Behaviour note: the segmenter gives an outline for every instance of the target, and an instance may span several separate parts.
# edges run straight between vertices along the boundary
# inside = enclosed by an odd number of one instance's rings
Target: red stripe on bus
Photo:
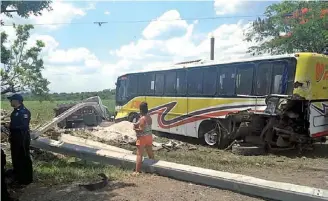
[[[328,136],[328,129],[327,131],[320,132],[310,135],[314,138],[319,137]]]
[[[227,114],[240,111],[241,110],[239,110],[219,111],[207,113],[204,114],[191,117],[188,118],[172,124],[170,125],[164,125],[162,121],[161,123],[161,118],[162,114],[165,110],[165,108],[164,108],[157,111],[152,113],[152,114],[156,114],[157,112],[158,116],[157,118],[158,124],[159,126],[164,129],[167,129],[183,125],[184,124],[191,123],[200,120],[202,120],[210,118],[215,118],[221,116],[227,115]],[[264,110],[251,110],[249,111],[256,112],[261,112]]]

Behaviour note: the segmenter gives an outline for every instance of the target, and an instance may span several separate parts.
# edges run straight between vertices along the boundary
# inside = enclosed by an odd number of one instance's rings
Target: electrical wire
[[[122,24],[137,23],[141,23],[160,22],[166,22],[181,21],[186,20],[184,21],[201,20],[207,20],[226,19],[245,18],[250,18],[263,16],[265,15],[254,15],[252,16],[248,15],[246,16],[223,16],[211,17],[187,18],[181,19],[161,20],[156,20],[158,19],[150,20],[116,20],[104,21],[84,22],[72,22],[52,23],[46,23],[32,24],[30,25],[38,26],[42,26],[61,25],[79,25],[92,24],[96,24],[101,25],[99,24],[117,23]],[[14,26],[11,24],[5,24],[1,26]],[[15,24],[18,25],[25,25],[23,24]]]

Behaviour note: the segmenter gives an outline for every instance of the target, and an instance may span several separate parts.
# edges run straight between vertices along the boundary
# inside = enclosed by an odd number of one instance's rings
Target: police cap
[[[6,97],[10,100],[15,100],[23,102],[23,97],[19,94],[13,94],[12,96]]]

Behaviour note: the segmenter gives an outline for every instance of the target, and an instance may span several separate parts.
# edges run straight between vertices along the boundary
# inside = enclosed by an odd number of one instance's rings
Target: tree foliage
[[[1,1],[1,13],[3,13],[9,17],[12,17],[12,13],[16,13],[21,17],[27,18],[32,14],[36,16],[38,16],[42,14],[41,12],[42,10],[46,10],[51,11],[52,9],[50,5],[51,5],[51,1]]]
[[[30,32],[34,27],[31,25],[21,25],[17,26],[13,25],[16,31],[16,38],[12,44],[8,44],[8,36],[5,32],[1,32],[1,67],[0,71],[1,79],[1,94],[5,94],[9,92],[15,92],[28,90],[37,95],[44,95],[49,91],[48,87],[49,83],[42,75],[41,71],[44,69],[42,57],[40,59],[40,54],[45,44],[41,41],[36,41],[35,45],[31,47],[27,47],[27,42],[30,36]],[[43,10],[52,11],[51,1],[1,1],[1,14],[5,15],[9,17],[13,17],[12,13],[17,13],[19,17],[27,18],[31,15],[40,16]],[[0,24],[3,24],[2,19]]]
[[[267,7],[264,18],[257,18],[252,24],[249,30],[246,31],[245,36],[245,40],[249,42],[254,42],[256,45],[249,47],[249,53],[256,54],[268,53],[273,54],[278,54],[291,53],[299,51],[304,52],[322,52],[328,45],[328,1],[284,1],[282,2],[273,4]]]
[[[0,70],[1,80],[1,94],[5,94],[9,92],[31,91],[34,94],[38,95],[42,95],[47,94],[49,90],[48,87],[49,83],[42,75],[42,71],[44,67],[42,58],[40,58],[40,54],[45,45],[41,40],[37,40],[33,47],[28,47],[27,43],[30,36],[30,32],[33,28],[33,25],[19,25],[14,27],[16,31],[16,38],[11,45],[7,45],[7,34],[4,32],[1,33],[1,61],[2,65]],[[10,46],[9,48],[6,46]]]

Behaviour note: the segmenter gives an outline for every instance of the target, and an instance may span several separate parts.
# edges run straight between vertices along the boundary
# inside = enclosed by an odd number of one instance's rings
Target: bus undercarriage
[[[266,109],[262,112],[257,112],[249,110],[246,110],[228,114],[225,119],[215,119],[207,120],[215,124],[214,128],[204,133],[205,142],[210,138],[215,138],[216,144],[222,149],[226,148],[233,143],[238,142],[243,142],[239,145],[248,145],[260,147],[266,151],[273,151],[297,149],[301,152],[305,150],[311,149],[315,142],[325,142],[326,138],[324,135],[317,137],[311,135],[309,129],[311,125],[310,108],[311,105],[309,101],[299,100],[293,100],[290,96],[282,95],[271,95],[266,98]],[[326,133],[328,132],[327,125],[328,116],[325,112],[322,117],[324,118],[321,129]]]

